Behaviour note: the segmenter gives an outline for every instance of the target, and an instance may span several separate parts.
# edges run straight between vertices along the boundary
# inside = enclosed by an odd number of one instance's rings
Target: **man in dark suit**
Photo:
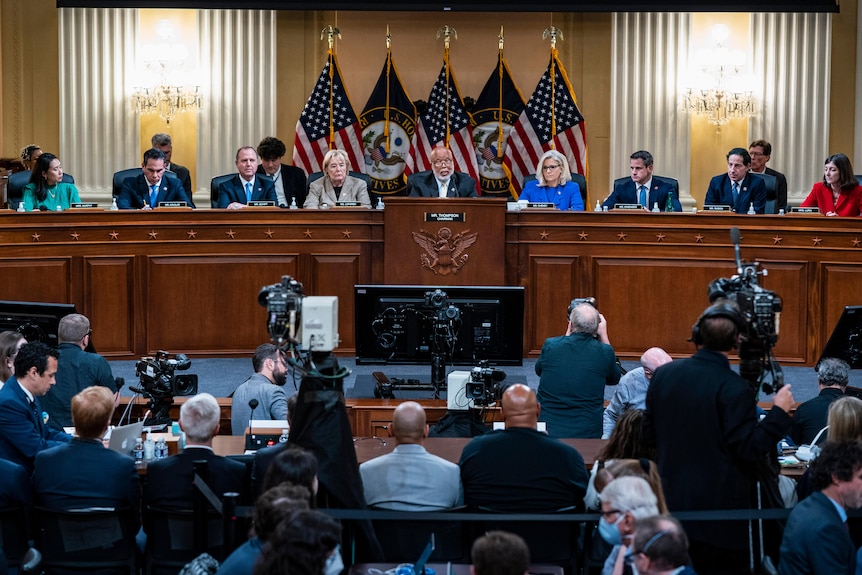
[[[615,182],[613,191],[602,205],[611,209],[617,204],[640,204],[644,210],[650,210],[656,203],[661,211],[665,211],[668,194],[672,194],[673,211],[682,212],[680,201],[673,192],[673,187],[668,181],[653,179],[653,157],[649,151],[637,151],[630,156],[631,179],[627,180],[619,180]]]
[[[748,151],[742,148],[732,148],[727,155],[728,169],[726,174],[716,176],[711,179],[703,205],[728,205],[732,207],[734,212],[738,214],[746,214],[752,204],[756,214],[764,214],[766,198],[765,184],[761,178],[755,178],[749,174],[749,168],[751,164],[751,157]]]
[[[134,459],[106,448],[101,442],[114,411],[114,394],[104,386],[90,386],[74,396],[71,403],[72,415],[77,434],[70,442],[39,452],[36,457],[32,481],[36,504],[53,509],[67,509],[97,507],[127,508],[131,510],[135,529],[139,526],[140,483]]]
[[[243,463],[213,454],[212,441],[219,429],[220,409],[214,397],[207,393],[198,393],[181,406],[179,423],[186,436],[186,447],[182,452],[167,458],[155,460],[149,463],[143,489],[143,508],[145,518],[147,506],[152,506],[173,509],[192,509],[195,490],[193,461],[207,460],[207,476],[204,480],[216,496],[221,498],[225,492],[239,492],[243,501],[247,493],[246,467]],[[148,529],[145,520],[144,529]]]
[[[856,550],[847,527],[847,509],[857,509],[862,507],[862,444],[857,440],[839,442],[827,442],[818,457],[811,462],[809,469],[811,484],[817,490],[797,505],[789,516],[780,549],[778,571],[780,575],[849,575],[855,572]]]
[[[430,157],[432,169],[409,175],[407,181],[407,190],[408,196],[419,197],[447,198],[462,197],[477,197],[476,183],[474,179],[467,174],[454,171],[454,160],[451,150],[442,146],[433,147]]]
[[[763,173],[774,176],[776,180],[775,197],[767,197],[767,201],[771,199],[775,200],[777,209],[787,209],[787,181],[785,175],[773,169],[766,166],[771,157],[772,149],[772,144],[762,139],[753,141],[749,147],[749,153],[751,157],[751,167],[750,171],[753,173]]]
[[[72,437],[62,431],[54,430],[47,425],[48,415],[42,409],[39,398],[44,395],[55,382],[59,355],[57,351],[40,342],[30,342],[20,348],[15,359],[15,375],[8,380],[0,391],[0,458],[8,460],[23,466],[28,473],[32,472],[34,459],[38,452],[70,441]]]
[[[18,506],[29,507],[32,503],[32,496],[30,483],[28,474],[24,467],[9,461],[0,458],[0,508],[9,508]]]
[[[168,174],[165,168],[166,161],[165,154],[156,148],[152,148],[144,153],[142,167],[144,173],[125,179],[117,200],[117,206],[121,209],[151,209],[157,207],[162,202],[184,202],[188,205],[192,205],[179,179]]]
[[[191,207],[195,207],[192,197],[194,190],[192,185],[188,168],[172,162],[172,140],[170,135],[165,133],[156,133],[151,139],[151,146],[160,150],[165,154],[166,160],[165,169],[172,173],[180,180],[188,198],[189,198]]]
[[[235,161],[239,173],[232,178],[220,184],[218,192],[218,207],[229,209],[242,209],[251,201],[277,201],[274,184],[270,178],[262,176],[256,177],[258,162],[258,156],[256,150],[250,146],[243,146],[237,152]]]
[[[304,203],[306,194],[306,177],[304,172],[299,168],[281,163],[286,151],[285,143],[274,137],[264,137],[258,145],[257,152],[262,163],[257,169],[257,174],[267,174],[273,181],[278,205],[288,207],[295,201],[296,207],[302,207]]]
[[[757,419],[755,394],[751,385],[732,370],[727,355],[737,345],[740,330],[746,327],[746,321],[734,303],[722,299],[706,309],[693,327],[692,338],[699,350],[691,358],[675,360],[658,368],[653,375],[647,394],[644,430],[647,440],[654,442],[658,453],[657,464],[664,484],[668,507],[675,511],[696,510],[747,509],[755,506],[754,491],[758,470],[770,455],[774,457],[776,443],[785,436],[792,423],[789,413],[794,401],[788,385],[783,386],[774,396],[773,407],[761,421]],[[720,522],[687,522],[686,530],[691,541],[690,553],[696,571],[702,575],[713,573],[737,574],[748,570],[748,529],[745,521],[724,521]],[[764,483],[777,480],[777,476],[764,473]]]
[[[837,358],[823,358],[817,365],[819,395],[807,401],[798,406],[794,415],[791,437],[797,444],[811,444],[818,432],[826,426],[829,408],[832,403],[843,396],[849,381],[850,366],[844,361]]]
[[[696,575],[694,570],[688,566],[688,539],[684,530],[678,520],[670,516],[655,515],[637,520],[633,544],[631,548],[632,562],[639,574],[648,575]]]

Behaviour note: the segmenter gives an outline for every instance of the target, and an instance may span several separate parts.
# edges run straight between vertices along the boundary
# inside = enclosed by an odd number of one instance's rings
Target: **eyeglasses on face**
[[[438,159],[433,162],[434,167],[435,166],[440,167],[447,165],[451,165],[454,161],[451,159]]]
[[[558,165],[553,165],[543,166],[542,169],[544,171],[551,171],[557,169],[561,167],[561,165],[557,164]]]

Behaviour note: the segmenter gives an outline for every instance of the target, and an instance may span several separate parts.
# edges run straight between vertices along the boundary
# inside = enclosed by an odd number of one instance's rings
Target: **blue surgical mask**
[[[323,570],[322,575],[338,575],[345,569],[341,555],[341,548],[338,544],[331,555],[326,560]]]
[[[622,545],[621,535],[617,526],[623,518],[625,514],[621,512],[618,515],[617,521],[613,523],[609,523],[604,516],[600,518],[598,529],[601,536],[605,541],[612,545]]]

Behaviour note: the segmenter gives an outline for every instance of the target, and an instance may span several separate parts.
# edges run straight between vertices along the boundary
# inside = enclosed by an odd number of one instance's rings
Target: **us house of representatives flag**
[[[311,94],[308,99],[297,122],[293,156],[294,165],[304,170],[307,174],[322,171],[323,156],[330,149],[342,149],[346,152],[351,163],[351,169],[355,171],[363,171],[362,131],[344,85],[335,54],[330,48],[327,60]]]
[[[510,197],[510,185],[508,177],[503,168],[503,160],[506,142],[510,132],[525,107],[524,100],[513,79],[501,51],[498,57],[498,63],[476,101],[472,115],[474,121],[473,140],[479,171],[479,184],[483,195],[503,197]]]
[[[546,150],[555,149],[565,155],[572,171],[588,177],[588,165],[585,126],[584,118],[577,106],[576,97],[564,69],[558,59],[556,50],[552,49],[550,63],[510,133],[504,156],[504,169],[509,173],[512,195],[517,198],[523,187],[524,177],[535,173],[538,160]]]
[[[411,141],[415,133],[416,123],[416,110],[401,81],[389,50],[382,72],[359,120],[362,128],[362,143],[364,151],[364,172],[371,177],[372,191],[382,195],[404,195],[406,191],[406,183],[405,170],[410,153]]]

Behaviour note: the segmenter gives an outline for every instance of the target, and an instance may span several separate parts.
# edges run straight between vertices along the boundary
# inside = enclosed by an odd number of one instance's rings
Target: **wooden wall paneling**
[[[820,344],[814,351],[814,355],[808,360],[812,363],[818,360],[822,351],[841,315],[845,306],[856,305],[862,305],[862,266],[832,262],[824,262],[821,267],[822,295],[820,316],[822,320],[820,332]]]
[[[534,255],[529,257],[529,286],[525,304],[527,318],[532,318],[531,326],[525,321],[525,327],[529,326],[528,336],[525,340],[525,348],[530,355],[538,355],[545,340],[550,337],[564,334],[566,329],[566,310],[572,298],[578,294],[579,275],[578,270],[579,256]]]
[[[355,352],[355,333],[353,328],[354,306],[354,285],[365,282],[362,273],[362,264],[359,252],[351,254],[311,254],[304,258],[303,268],[310,271],[305,276],[312,287],[305,290],[306,295],[333,296],[338,297],[338,319],[340,342],[338,346],[339,352],[351,353]]]
[[[4,278],[1,291],[3,300],[66,303],[75,303],[78,307],[82,303],[72,301],[72,256],[66,257],[20,258],[5,258],[0,261],[0,275]]]
[[[261,287],[279,282],[282,275],[297,276],[297,256],[293,254],[260,254],[256,255],[158,256],[146,258],[147,292],[143,300],[146,318],[146,353],[159,350],[215,356],[248,353],[249,342],[258,342],[251,347],[270,339],[266,329],[266,310],[257,303]]]
[[[109,357],[117,355],[135,355],[134,292],[134,256],[114,257],[88,256],[83,258],[83,304],[79,310],[90,319],[93,332],[93,342],[100,354]]]

